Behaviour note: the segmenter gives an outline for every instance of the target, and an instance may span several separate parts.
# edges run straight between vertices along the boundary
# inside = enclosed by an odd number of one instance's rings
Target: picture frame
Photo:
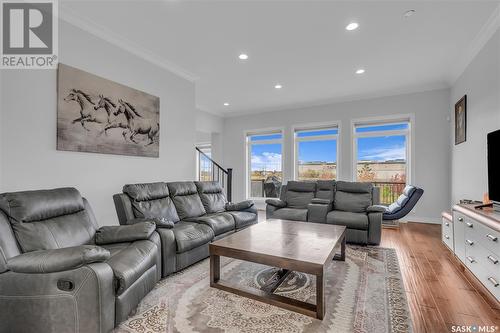
[[[466,141],[467,114],[467,95],[464,95],[455,105],[455,145],[461,144]]]

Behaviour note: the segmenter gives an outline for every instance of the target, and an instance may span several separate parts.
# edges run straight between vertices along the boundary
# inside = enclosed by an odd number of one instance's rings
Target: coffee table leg
[[[213,286],[213,284],[218,282],[220,279],[220,256],[216,255],[210,255],[210,285]]]
[[[322,320],[325,314],[325,297],[324,292],[325,286],[325,282],[323,273],[321,274],[316,276],[316,313],[317,319],[318,319]]]
[[[346,237],[344,233],[344,236],[342,240],[341,247],[341,254],[340,259],[341,261],[345,261],[345,257],[346,243]]]

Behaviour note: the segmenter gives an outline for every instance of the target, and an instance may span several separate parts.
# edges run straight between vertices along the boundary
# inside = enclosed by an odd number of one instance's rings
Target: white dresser
[[[494,297],[498,301],[500,301],[500,213],[495,212],[491,209],[476,210],[473,205],[455,205],[453,208],[453,221],[447,227],[443,226],[443,242],[454,252],[456,256],[481,283]],[[453,231],[449,232],[445,235],[444,233],[451,224]],[[452,242],[446,236],[450,237],[454,238]],[[444,217],[442,223],[446,223]]]

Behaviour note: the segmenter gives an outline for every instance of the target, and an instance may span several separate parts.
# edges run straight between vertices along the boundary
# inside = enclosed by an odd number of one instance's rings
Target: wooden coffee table
[[[333,225],[272,219],[255,225],[209,244],[210,258],[210,286],[279,307],[321,319],[323,319],[325,312],[325,268],[332,259],[345,260],[345,243],[346,227]],[[235,285],[227,281],[221,280],[220,271],[220,256],[228,257],[281,268],[262,289],[258,289]],[[285,279],[291,270],[316,275],[316,304],[309,303],[278,295],[273,293]],[[341,254],[336,257],[334,249],[340,242]]]

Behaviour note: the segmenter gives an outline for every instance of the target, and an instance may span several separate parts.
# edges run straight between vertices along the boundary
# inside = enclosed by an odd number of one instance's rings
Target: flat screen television
[[[500,209],[500,130],[488,133],[487,138],[488,164],[488,191],[490,200],[494,201],[494,206],[497,210]]]

